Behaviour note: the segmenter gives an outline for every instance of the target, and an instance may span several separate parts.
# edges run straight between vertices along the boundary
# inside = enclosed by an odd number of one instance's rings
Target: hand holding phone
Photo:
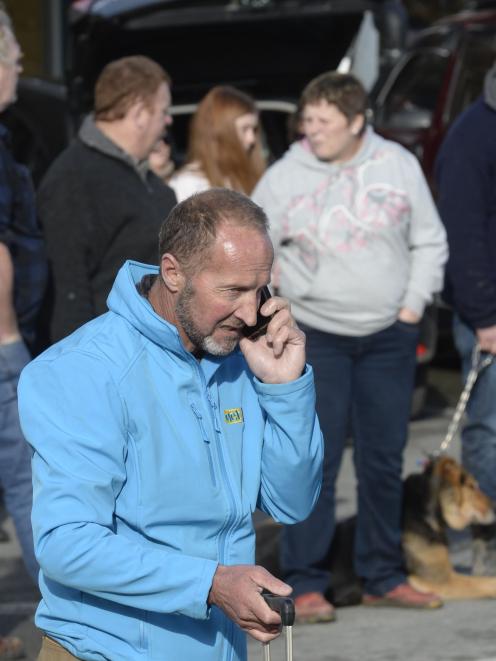
[[[269,308],[275,308],[275,312],[267,316],[260,313],[257,316],[257,322],[252,326],[245,326],[241,332],[243,336],[240,340],[239,346],[253,375],[265,383],[285,383],[295,380],[301,376],[305,367],[305,335],[298,327],[291,313],[289,301],[283,297],[275,296]],[[261,291],[259,310],[271,296],[269,289],[264,287]],[[272,321],[270,342],[264,339],[260,340],[260,336],[267,332],[268,326]]]
[[[266,286],[261,289],[260,304],[257,313],[257,319],[254,326],[245,326],[242,331],[244,336],[253,341],[264,335],[267,331],[267,327],[273,316],[273,314],[267,316],[260,314],[260,309],[266,301],[270,299],[272,295],[271,294],[269,288]]]

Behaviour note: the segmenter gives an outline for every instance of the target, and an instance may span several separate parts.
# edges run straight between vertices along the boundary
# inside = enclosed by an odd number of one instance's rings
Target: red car
[[[398,141],[416,154],[422,165],[428,179],[432,184],[432,172],[437,151],[449,126],[462,110],[482,92],[484,75],[496,60],[496,2],[495,9],[482,9],[462,12],[438,21],[431,27],[421,32],[391,72],[375,97],[374,104],[374,123],[377,131],[386,137]]]

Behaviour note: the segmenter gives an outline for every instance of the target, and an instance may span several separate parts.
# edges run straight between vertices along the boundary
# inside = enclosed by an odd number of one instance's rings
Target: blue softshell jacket
[[[245,634],[217,608],[206,605],[217,564],[253,564],[255,540],[251,516],[257,506],[284,524],[307,518],[318,496],[321,481],[322,439],[315,413],[315,393],[311,366],[295,382],[267,385],[254,378],[239,350],[226,357],[205,356],[200,362],[184,349],[176,328],[157,315],[135,288],[142,276],[158,269],[129,261],[120,270],[108,300],[109,312],[90,322],[42,354],[23,370],[19,387],[20,414],[24,433],[33,450],[33,526],[36,554],[41,567],[40,580],[42,599],[36,615],[36,625],[82,660],[236,661],[247,658]]]

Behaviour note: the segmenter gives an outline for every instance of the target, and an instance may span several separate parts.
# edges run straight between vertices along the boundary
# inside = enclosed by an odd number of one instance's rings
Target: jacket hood
[[[141,334],[151,341],[160,346],[182,354],[185,350],[176,327],[157,314],[148,301],[137,291],[137,285],[145,275],[158,274],[159,270],[157,266],[150,265],[128,260],[120,269],[106,303],[110,311],[124,318]]]
[[[184,346],[177,328],[155,312],[150,303],[137,291],[137,285],[145,275],[159,275],[159,267],[128,260],[124,264],[119,271],[107,300],[107,305],[109,310],[125,319],[142,335],[155,344],[184,358],[193,356]],[[223,356],[214,356],[206,353],[201,360],[202,368],[207,380],[210,380],[219,366],[227,358]],[[231,355],[240,353],[240,349],[235,349]]]
[[[348,161],[336,163],[319,160],[311,150],[308,140],[304,138],[292,144],[285,157],[299,162],[307,168],[323,174],[327,176],[344,168],[357,165],[364,161],[369,157],[372,150],[377,147],[378,142],[382,142],[384,140],[374,132],[371,127],[367,127],[365,132],[363,141],[361,146],[357,153]]]

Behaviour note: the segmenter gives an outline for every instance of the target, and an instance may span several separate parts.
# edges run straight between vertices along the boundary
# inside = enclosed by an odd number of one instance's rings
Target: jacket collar
[[[87,146],[115,159],[120,160],[124,162],[135,170],[140,178],[146,183],[146,179],[149,169],[148,162],[146,159],[139,161],[120,147],[104,134],[96,125],[93,115],[89,114],[84,120],[78,135],[80,140]]]

